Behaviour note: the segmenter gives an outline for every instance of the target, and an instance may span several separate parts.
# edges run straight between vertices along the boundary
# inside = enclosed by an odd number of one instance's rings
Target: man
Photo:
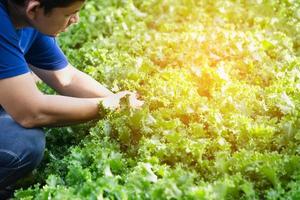
[[[137,100],[133,93],[125,91],[114,94],[89,76],[70,65],[55,41],[55,37],[61,32],[65,31],[67,27],[78,21],[78,13],[85,0],[0,0],[0,100],[0,190],[12,184],[32,170],[39,164],[43,156],[45,145],[44,134],[40,128],[47,126],[61,126],[79,123],[94,119],[99,117],[99,102],[103,108],[114,109],[118,107],[120,99],[126,95],[130,94],[130,103],[132,107],[138,107],[142,105],[141,101]],[[31,72],[33,72],[46,83],[61,95],[46,95],[40,92],[37,88]],[[4,198],[4,193],[0,192],[0,196]]]

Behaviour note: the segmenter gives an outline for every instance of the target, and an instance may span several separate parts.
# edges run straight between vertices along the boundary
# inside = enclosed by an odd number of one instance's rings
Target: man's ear
[[[26,14],[31,20],[35,19],[36,16],[38,12],[41,12],[40,2],[37,0],[29,0],[27,1],[26,10]]]

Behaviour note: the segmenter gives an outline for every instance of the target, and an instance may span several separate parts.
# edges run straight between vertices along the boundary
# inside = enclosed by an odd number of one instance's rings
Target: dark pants
[[[14,183],[19,179],[26,175],[34,169],[41,161],[43,157],[45,146],[45,135],[42,129],[28,129],[24,128],[18,124],[0,107],[0,190]]]

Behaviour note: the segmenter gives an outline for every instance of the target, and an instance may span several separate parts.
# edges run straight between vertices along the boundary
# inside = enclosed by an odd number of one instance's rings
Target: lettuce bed
[[[33,186],[16,191],[15,199],[55,199],[59,200],[106,199],[248,199],[300,199],[300,2],[296,0],[226,0],[110,0],[94,0],[87,2],[81,13],[81,22],[59,38],[59,42],[72,63],[115,92],[122,90],[133,90],[138,92],[146,105],[140,110],[131,110],[124,104],[119,112],[113,113],[98,121],[67,128],[47,129],[47,149],[44,161],[34,175]],[[46,91],[45,85],[40,87]]]

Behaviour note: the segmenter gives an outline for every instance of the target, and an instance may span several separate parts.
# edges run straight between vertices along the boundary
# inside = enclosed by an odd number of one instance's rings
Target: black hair
[[[39,0],[40,4],[41,2],[41,7],[43,7],[45,11],[46,14],[50,12],[51,12],[52,9],[58,7],[66,7],[77,1],[86,1],[84,0]],[[21,6],[24,6],[26,1],[27,0],[10,0],[17,4]]]

